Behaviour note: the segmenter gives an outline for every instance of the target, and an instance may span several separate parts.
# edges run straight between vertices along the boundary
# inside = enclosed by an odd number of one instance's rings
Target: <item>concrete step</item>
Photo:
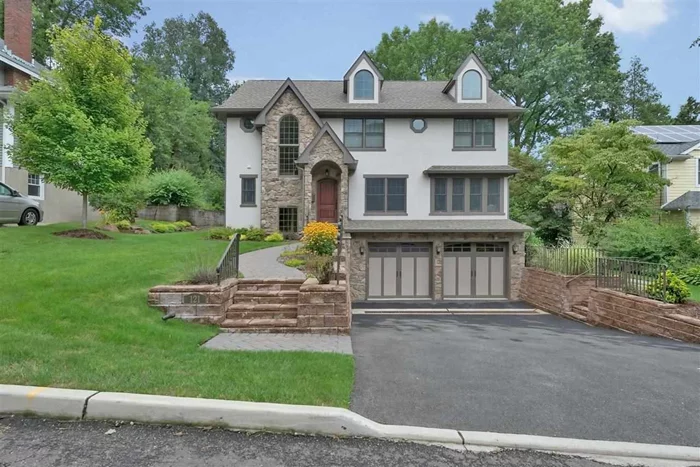
[[[258,328],[263,329],[278,328],[297,327],[297,319],[280,319],[258,318],[252,318],[250,319],[247,318],[243,319],[225,319],[219,326],[223,328]]]

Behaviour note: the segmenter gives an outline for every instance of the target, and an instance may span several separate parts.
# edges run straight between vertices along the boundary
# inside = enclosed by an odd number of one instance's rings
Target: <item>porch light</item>
[[[329,177],[329,170],[327,167],[325,170],[325,177]]]
[[[361,246],[360,245],[359,250],[360,255],[364,255],[365,252],[364,247],[365,246]]]
[[[512,246],[512,252],[513,254],[517,254],[519,250],[519,245],[517,243],[513,243]]]

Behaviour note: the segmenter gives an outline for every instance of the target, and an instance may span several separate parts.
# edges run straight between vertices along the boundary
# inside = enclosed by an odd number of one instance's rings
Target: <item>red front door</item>
[[[336,223],[338,221],[337,206],[337,181],[330,179],[326,179],[318,182],[317,195],[317,221]]]

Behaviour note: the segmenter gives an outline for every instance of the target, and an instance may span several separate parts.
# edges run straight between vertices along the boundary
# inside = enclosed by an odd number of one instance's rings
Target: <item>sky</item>
[[[407,25],[413,29],[422,21],[435,17],[458,28],[469,27],[479,9],[492,7],[494,1],[476,0],[433,1],[429,0],[246,0],[143,0],[149,11],[139,22],[128,43],[141,40],[143,26],[152,22],[160,25],[165,18],[182,15],[187,17],[201,10],[210,13],[224,30],[236,57],[234,70],[230,74],[231,80],[264,79],[340,79],[362,51],[376,47],[383,32],[389,32],[396,26]],[[663,95],[663,103],[670,105],[673,116],[690,95],[700,100],[700,48],[688,48],[694,39],[700,36],[700,0],[593,0],[594,14],[603,16],[606,30],[614,31],[624,70],[632,56],[638,55],[649,69],[648,76]]]

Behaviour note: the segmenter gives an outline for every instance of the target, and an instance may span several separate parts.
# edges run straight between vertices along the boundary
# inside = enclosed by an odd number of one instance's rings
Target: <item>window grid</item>
[[[298,169],[296,162],[299,156],[299,126],[298,121],[294,116],[288,115],[280,119],[279,136],[279,175],[298,175]]]
[[[385,141],[385,124],[384,119],[369,118],[371,119],[344,119],[344,143],[347,148],[354,149],[383,149]]]
[[[28,196],[41,197],[42,181],[40,175],[30,174],[28,176],[28,185],[27,192]]]
[[[485,177],[487,178],[477,177],[466,178],[458,177],[433,177],[431,181],[431,212],[439,214],[480,214],[484,213],[499,214],[503,212],[503,178]]]
[[[256,206],[256,179],[253,177],[241,177],[241,205],[246,206]]]
[[[285,233],[296,233],[298,229],[297,212],[297,207],[283,207],[279,209],[279,213],[278,231]]]
[[[361,70],[356,73],[354,77],[354,99],[359,100],[374,100],[374,77],[372,73],[366,70]]]
[[[454,119],[454,148],[458,149],[465,148],[495,148],[494,144],[495,126],[494,119]]]
[[[406,214],[406,184],[407,176],[395,176],[393,177],[366,177],[365,182],[365,213]]]

